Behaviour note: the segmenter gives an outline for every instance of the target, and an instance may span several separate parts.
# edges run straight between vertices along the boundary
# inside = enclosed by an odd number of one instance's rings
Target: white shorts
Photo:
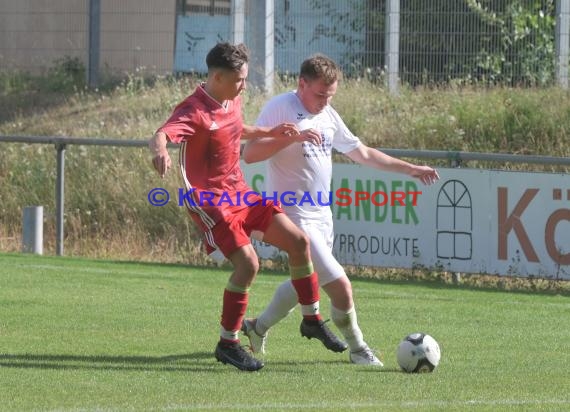
[[[319,279],[319,283],[321,287],[335,280],[346,276],[345,270],[336,259],[332,252],[334,237],[333,225],[330,223],[309,220],[294,221],[307,235],[310,240],[310,246],[311,258]]]

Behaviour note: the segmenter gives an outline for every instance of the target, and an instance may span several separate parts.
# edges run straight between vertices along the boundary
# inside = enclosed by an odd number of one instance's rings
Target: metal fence
[[[0,70],[44,71],[66,58],[76,58],[96,76],[98,71],[159,73],[203,71],[205,52],[218,40],[243,40],[249,45],[266,72],[295,73],[304,57],[316,52],[324,52],[339,61],[349,75],[367,76],[374,80],[415,85],[452,82],[481,82],[513,86],[537,86],[559,84],[567,88],[570,33],[570,0],[212,0],[123,0],[119,2],[108,0],[48,0],[40,2],[19,2],[0,0]]]
[[[64,255],[64,214],[65,206],[64,202],[65,182],[65,153],[68,146],[78,145],[83,146],[98,146],[132,148],[141,148],[149,146],[147,140],[127,140],[103,138],[91,138],[47,136],[26,136],[0,135],[0,142],[10,143],[54,145],[57,162],[56,166],[55,197],[56,255]],[[459,167],[464,162],[472,161],[505,162],[528,164],[553,165],[570,166],[570,158],[547,156],[519,155],[496,153],[475,153],[451,151],[392,149],[379,148],[386,154],[397,157],[424,159],[446,159],[450,167]],[[169,144],[170,149],[177,146],[173,144]]]
[[[545,85],[554,83],[557,75],[559,57],[565,56],[566,72],[563,77],[567,84],[568,38],[568,22],[563,20],[556,25],[557,8],[554,1],[523,0],[519,1],[446,1],[428,0],[421,9],[418,1],[403,2],[401,11],[400,58],[401,77],[408,83],[443,82],[451,80],[480,81],[510,85]],[[556,39],[565,38],[565,50],[558,50],[561,56],[557,56]],[[558,14],[568,13],[568,1],[559,2]],[[565,27],[560,26],[564,21]]]

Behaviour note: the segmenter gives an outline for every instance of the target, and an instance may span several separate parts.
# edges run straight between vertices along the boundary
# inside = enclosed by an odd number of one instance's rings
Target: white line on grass
[[[521,406],[570,405],[570,399],[519,400],[513,399],[506,399],[502,400],[468,400],[446,401],[384,401],[359,403],[349,402],[340,403],[334,402],[304,403],[267,403],[229,404],[225,403],[217,404],[199,404],[169,405],[163,408],[158,408],[158,410],[176,411],[177,410],[248,410],[275,409],[279,410],[290,409],[301,410],[309,408],[312,409],[337,409],[344,408],[349,409],[370,408],[391,407],[410,408],[439,407],[443,408],[447,407],[478,406]]]

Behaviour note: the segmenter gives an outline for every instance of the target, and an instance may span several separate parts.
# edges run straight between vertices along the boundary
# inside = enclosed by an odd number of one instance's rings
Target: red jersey
[[[224,106],[207,94],[202,85],[196,88],[195,92],[177,106],[170,117],[158,131],[163,131],[171,142],[181,144],[179,162],[186,188],[185,199],[186,206],[195,213],[194,220],[207,230],[213,227],[222,217],[227,210],[226,206],[243,205],[242,195],[253,191],[246,183],[240,168],[240,143],[243,126],[240,95]]]

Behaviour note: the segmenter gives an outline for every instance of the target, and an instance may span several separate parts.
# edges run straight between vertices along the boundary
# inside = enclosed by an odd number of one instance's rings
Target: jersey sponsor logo
[[[321,137],[322,141],[321,145],[317,146],[307,142],[302,142],[303,153],[304,158],[320,157],[330,157],[332,153],[332,137],[326,132],[321,132]]]

